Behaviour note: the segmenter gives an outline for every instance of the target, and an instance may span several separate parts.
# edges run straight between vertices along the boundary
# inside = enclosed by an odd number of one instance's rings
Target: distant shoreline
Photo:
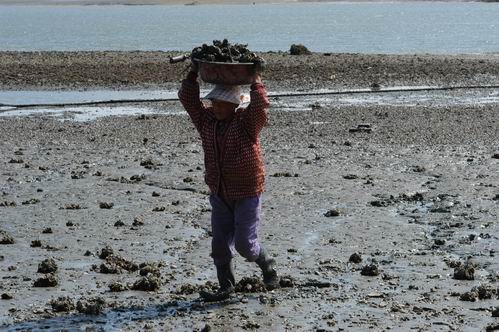
[[[369,3],[373,2],[380,3],[384,3],[423,2],[470,2],[493,3],[499,2],[499,0],[440,0],[436,1],[432,0],[390,0],[357,0],[353,1],[349,0],[94,0],[70,0],[66,1],[60,0],[0,0],[0,6],[23,6],[27,5],[34,6],[107,6],[114,5],[133,6],[156,5],[184,5],[188,6],[201,5],[222,5],[277,4],[284,4],[323,3]]]
[[[315,53],[311,55],[293,56],[286,52],[266,52],[261,54],[267,63],[263,76],[271,85],[273,90],[292,90],[299,86],[305,89],[325,89],[368,88],[374,83],[384,86],[401,86],[405,85],[422,86],[483,85],[499,84],[499,56],[492,56],[488,54],[476,55],[447,55],[413,54],[402,55],[327,53]],[[90,88],[121,89],[164,88],[177,85],[185,75],[189,63],[169,64],[169,57],[183,52],[125,52],[108,51],[104,52],[0,52],[0,90],[77,89]]]

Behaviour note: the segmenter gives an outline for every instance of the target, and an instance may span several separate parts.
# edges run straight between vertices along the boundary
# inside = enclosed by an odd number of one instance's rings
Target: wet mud
[[[205,303],[198,298],[200,289],[216,290],[216,277],[210,254],[210,208],[203,170],[202,147],[193,126],[185,114],[173,115],[106,117],[87,122],[62,121],[42,114],[25,117],[0,117],[0,295],[0,330],[21,331],[46,326],[56,330],[170,330],[174,331],[229,330],[325,331],[406,330],[435,331],[492,330],[497,326],[499,265],[498,261],[499,167],[499,109],[497,104],[446,107],[441,105],[335,105],[322,102],[288,112],[277,103],[271,105],[269,122],[261,137],[267,172],[260,239],[277,262],[281,288],[269,292],[263,289],[257,265],[235,257],[235,272],[239,291],[222,303]],[[155,109],[182,110],[176,102],[150,104]],[[457,62],[468,63],[469,57],[451,57]],[[369,124],[372,131],[350,129],[366,128],[358,124]],[[112,204],[111,208],[101,208],[101,203]],[[269,76],[284,68],[273,68]],[[439,64],[438,57],[428,70]],[[472,71],[481,67],[473,62]]]

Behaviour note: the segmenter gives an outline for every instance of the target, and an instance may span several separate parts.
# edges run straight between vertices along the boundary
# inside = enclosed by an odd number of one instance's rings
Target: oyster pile
[[[196,59],[214,62],[228,62],[251,63],[260,64],[264,62],[264,60],[248,49],[246,44],[230,44],[227,39],[223,39],[223,41],[218,40],[214,40],[212,45],[203,44],[201,47],[197,47],[192,50],[191,57]]]

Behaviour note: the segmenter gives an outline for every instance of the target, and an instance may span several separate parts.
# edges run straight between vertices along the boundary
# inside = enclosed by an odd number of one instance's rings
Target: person
[[[255,262],[262,270],[264,284],[269,291],[279,286],[279,280],[275,267],[275,261],[261,245],[258,238],[258,231],[261,219],[261,208],[265,174],[259,139],[259,134],[267,122],[269,103],[265,87],[262,82],[260,72],[256,71],[252,80],[249,106],[239,107],[241,99],[241,86],[215,85],[212,91],[207,94],[205,98],[211,100],[211,105],[205,105],[200,99],[200,90],[197,80],[198,66],[193,62],[191,69],[182,83],[178,95],[183,106],[189,115],[200,136],[204,152],[205,180],[210,190],[210,203],[212,207],[211,221],[212,231],[211,255],[215,265],[220,288],[214,293],[203,291],[199,294],[205,301],[220,301],[230,297],[236,285],[232,261],[236,251],[250,262]]]

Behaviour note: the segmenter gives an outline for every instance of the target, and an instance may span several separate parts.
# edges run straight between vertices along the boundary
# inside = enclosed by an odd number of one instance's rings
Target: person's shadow
[[[126,324],[132,322],[140,322],[157,321],[167,317],[174,317],[178,315],[184,315],[196,311],[217,310],[229,304],[240,303],[240,299],[235,298],[222,302],[204,303],[197,298],[189,301],[172,301],[165,303],[146,306],[119,307],[108,309],[98,315],[88,315],[75,313],[48,318],[17,323],[5,327],[0,326],[0,331],[89,331],[113,331],[118,330]],[[258,300],[255,296],[252,300]]]

